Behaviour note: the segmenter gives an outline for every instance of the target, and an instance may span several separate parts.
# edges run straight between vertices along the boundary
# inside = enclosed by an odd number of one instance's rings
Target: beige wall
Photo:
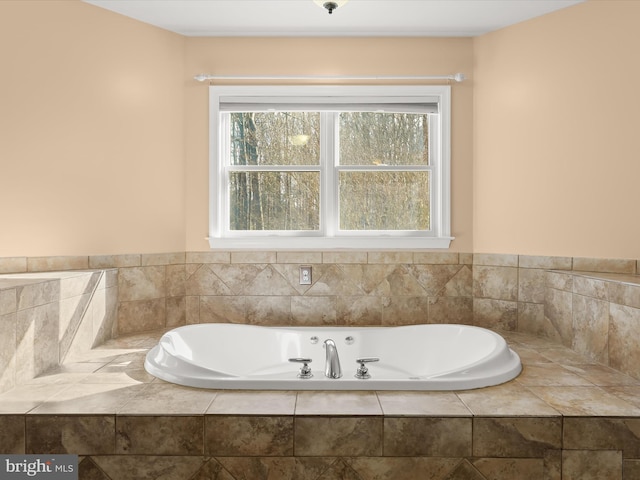
[[[470,73],[473,67],[472,39],[399,38],[191,38],[187,40],[185,71],[192,75],[199,73],[261,75],[425,75],[431,74]],[[207,187],[208,163],[208,89],[206,84],[188,83],[186,92],[187,198],[186,218],[187,228],[187,250],[208,250],[208,242],[204,240],[208,233]],[[473,100],[472,83],[453,84],[452,99],[453,116],[452,135],[452,235],[456,237],[450,250],[456,252],[470,252],[472,247],[472,116]]]
[[[636,112],[640,110],[640,64],[635,60],[640,43],[640,2],[595,0],[473,39],[447,38],[185,38],[78,1],[4,1],[0,1],[0,106],[0,257],[145,253],[207,250],[208,210],[208,120],[207,87],[192,80],[194,73],[241,74],[384,74],[413,75],[464,72],[471,80],[453,86],[452,231],[454,252],[473,252],[600,257],[639,258],[640,222],[635,221],[640,163],[635,156]]]
[[[4,1],[0,2],[0,205],[0,256],[86,254],[171,251],[184,249],[184,195],[183,76],[184,38],[78,1]]]
[[[640,30],[637,26],[640,19],[640,1],[591,1],[474,39],[474,103],[474,251],[527,254],[627,258],[640,258],[640,224],[638,220],[640,164],[637,147],[640,104]]]

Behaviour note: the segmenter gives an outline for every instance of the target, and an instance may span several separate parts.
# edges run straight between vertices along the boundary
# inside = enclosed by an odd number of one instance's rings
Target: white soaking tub
[[[514,379],[522,369],[518,355],[509,348],[503,337],[486,329],[466,325],[438,324],[386,327],[268,327],[232,324],[197,324],[177,328],[164,334],[157,345],[147,353],[144,369],[158,378],[184,386],[219,389],[286,390],[464,390],[495,385]],[[326,377],[327,356],[324,342],[328,339],[334,340],[342,372],[340,379]],[[362,379],[355,376],[363,358],[372,362],[364,364],[371,378]],[[299,376],[305,358],[312,376],[304,379]]]

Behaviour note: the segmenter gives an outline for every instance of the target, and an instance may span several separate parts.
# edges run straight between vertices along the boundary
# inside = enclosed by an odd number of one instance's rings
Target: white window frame
[[[294,250],[345,249],[447,249],[453,239],[450,235],[451,221],[450,154],[451,124],[451,87],[447,85],[407,86],[218,86],[211,85],[209,93],[210,106],[209,232],[208,238],[211,249]],[[346,102],[354,98],[376,98],[391,101],[395,99],[412,99],[416,102],[438,103],[438,114],[430,124],[431,216],[431,229],[428,233],[418,232],[357,232],[339,233],[330,228],[317,232],[234,232],[228,230],[228,182],[224,162],[224,153],[226,148],[225,127],[220,105],[232,98],[247,102],[267,102],[288,97],[304,98],[314,102]],[[337,216],[337,198],[332,209],[327,208],[326,198],[337,196],[337,174],[332,176],[334,181],[327,181],[327,169],[335,167],[326,160],[326,153],[336,148],[329,135],[321,146],[320,172],[321,176],[321,215]]]

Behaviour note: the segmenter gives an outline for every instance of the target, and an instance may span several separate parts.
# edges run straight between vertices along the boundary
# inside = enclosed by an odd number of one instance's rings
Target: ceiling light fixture
[[[333,1],[319,0],[313,0],[316,4],[324,8],[328,11],[329,14],[332,14],[334,10],[342,6],[347,3],[348,0],[337,0]]]

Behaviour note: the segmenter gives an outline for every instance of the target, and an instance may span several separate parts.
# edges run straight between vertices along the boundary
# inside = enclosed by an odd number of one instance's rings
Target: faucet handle
[[[365,364],[367,363],[376,362],[380,359],[376,357],[365,357],[363,358],[356,358],[356,362],[360,364],[355,375],[356,378],[361,379],[367,379],[372,377],[368,372],[368,369]]]
[[[307,379],[313,377],[312,371],[308,364],[312,362],[312,358],[301,358],[297,357],[295,358],[289,358],[289,362],[303,363],[297,376],[302,379]]]

